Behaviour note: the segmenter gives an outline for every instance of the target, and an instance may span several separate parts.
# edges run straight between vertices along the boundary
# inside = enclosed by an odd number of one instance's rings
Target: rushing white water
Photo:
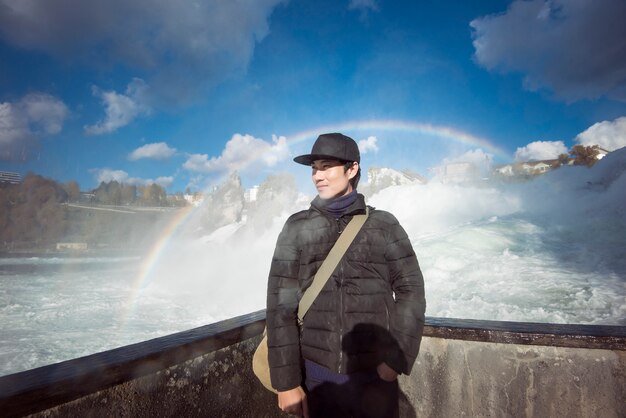
[[[528,183],[513,185],[492,185],[457,186],[439,184],[396,186],[385,189],[368,199],[371,205],[395,213],[411,238],[425,278],[428,316],[543,322],[626,325],[626,148],[611,154],[591,169],[568,166]],[[275,240],[289,212],[307,206],[301,199],[278,205],[276,196],[260,205],[241,222],[230,224],[203,236],[192,238],[183,236],[171,242],[145,278],[139,258],[0,258],[0,374],[12,373],[176,332],[264,308],[267,274]]]

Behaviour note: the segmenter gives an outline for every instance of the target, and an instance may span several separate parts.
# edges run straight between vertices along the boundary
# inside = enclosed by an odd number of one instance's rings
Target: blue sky
[[[610,150],[626,146],[626,3],[622,0],[485,1],[457,2],[359,0],[310,1],[253,0],[234,2],[217,1],[115,0],[42,0],[20,1],[0,0],[0,170],[37,173],[62,181],[77,180],[84,191],[112,179],[139,184],[157,181],[170,192],[206,189],[236,169],[247,187],[257,183],[270,173],[286,171],[305,178],[309,171],[291,162],[293,156],[307,152],[321,128],[339,128],[363,143],[363,167],[381,165],[428,174],[428,169],[443,162],[478,159],[500,163],[523,159],[552,158],[578,143],[596,143]]]

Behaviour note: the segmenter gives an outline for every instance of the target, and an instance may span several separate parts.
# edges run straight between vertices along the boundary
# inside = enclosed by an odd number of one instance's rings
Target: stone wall
[[[428,318],[419,355],[411,376],[400,376],[400,409],[403,417],[626,417],[626,327],[528,324]],[[251,360],[264,326],[264,312],[255,313],[172,335],[0,378],[0,416],[9,418],[31,414],[35,417],[281,417],[276,405],[276,396],[263,388],[252,373]]]
[[[275,405],[275,395],[265,390],[257,383],[250,366],[253,351],[260,341],[260,337],[255,337],[211,353],[206,354],[158,372],[111,387],[33,415],[31,417],[131,417],[144,418],[167,417],[272,417],[280,416]]]
[[[569,417],[596,417],[609,418],[626,417],[626,351],[525,345],[425,338],[411,376],[401,376],[401,387],[414,408],[416,417]]]

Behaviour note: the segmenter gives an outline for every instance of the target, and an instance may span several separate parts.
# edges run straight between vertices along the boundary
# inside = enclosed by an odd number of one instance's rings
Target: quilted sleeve
[[[301,385],[302,378],[301,371],[299,336],[297,321],[298,293],[299,288],[298,277],[300,252],[297,245],[297,229],[293,224],[293,216],[286,223],[278,238],[270,269],[268,283],[266,317],[271,385],[278,391],[283,391],[295,388]]]
[[[412,368],[418,353],[423,332],[426,307],[423,276],[419,266],[418,261],[409,239],[405,231],[392,215],[394,223],[389,224],[385,257],[389,267],[391,287],[395,295],[395,307],[391,319],[391,332],[399,347],[395,353],[390,353],[386,360],[389,366],[400,373],[409,374]]]

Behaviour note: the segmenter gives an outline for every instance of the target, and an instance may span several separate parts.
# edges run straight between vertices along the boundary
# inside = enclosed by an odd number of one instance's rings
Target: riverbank
[[[47,258],[53,257],[60,258],[66,258],[99,257],[142,257],[147,251],[146,249],[130,248],[100,248],[81,250],[59,250],[48,248],[30,248],[14,250],[0,249],[0,258],[34,258],[32,257]]]

